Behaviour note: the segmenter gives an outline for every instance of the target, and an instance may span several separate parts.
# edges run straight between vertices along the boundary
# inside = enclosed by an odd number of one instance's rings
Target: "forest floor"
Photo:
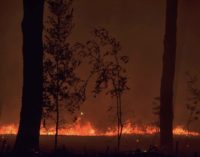
[[[27,154],[18,154],[8,153],[12,151],[15,139],[15,135],[8,135],[4,137],[5,141],[0,144],[0,157],[200,157],[200,151],[199,147],[200,143],[200,137],[175,137],[175,141],[178,141],[176,147],[177,151],[172,155],[165,155],[160,152],[156,145],[158,142],[158,138],[153,136],[124,136],[121,145],[121,153],[116,153],[116,137],[90,137],[68,136],[59,136],[59,150],[53,153],[54,147],[54,136],[41,136],[40,147],[42,152]]]
[[[104,153],[90,154],[79,154],[63,152],[62,153],[60,152],[55,152],[57,153],[41,154],[21,154],[5,153],[1,154],[0,152],[0,157],[176,157],[178,156],[169,155],[165,155],[158,153],[125,153],[115,154],[117,153],[109,154]],[[197,156],[190,156],[193,157],[199,157]]]
[[[174,155],[165,154],[161,153],[158,151],[157,150],[155,151],[150,152],[150,151],[145,152],[138,150],[129,152],[113,153],[105,153],[107,152],[101,153],[88,152],[82,153],[70,152],[66,150],[60,150],[49,153],[33,152],[32,153],[20,154],[18,152],[18,154],[11,152],[5,152],[0,153],[0,157],[200,157],[197,153],[191,154],[190,155],[190,156],[184,154],[178,153]]]

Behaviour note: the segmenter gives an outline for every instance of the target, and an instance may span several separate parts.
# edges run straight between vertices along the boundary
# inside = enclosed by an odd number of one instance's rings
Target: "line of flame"
[[[96,129],[92,126],[90,122],[87,122],[83,124],[77,123],[74,125],[73,126],[59,129],[59,135],[66,135],[85,136],[113,136],[117,135],[117,128],[107,128],[107,131],[103,132],[101,132]],[[123,130],[123,134],[130,135],[151,135],[159,133],[159,129],[157,127],[153,126],[144,126],[132,125],[131,123],[127,123],[124,127]],[[7,134],[16,135],[18,131],[18,125],[12,124],[8,125],[6,125],[0,126],[0,135],[3,135]],[[178,126],[173,129],[173,131],[174,135],[189,136],[200,136],[200,134],[199,132],[189,131],[185,129],[181,126]],[[41,126],[40,134],[43,135],[54,135],[55,133],[55,128],[53,127],[46,129],[42,127]]]

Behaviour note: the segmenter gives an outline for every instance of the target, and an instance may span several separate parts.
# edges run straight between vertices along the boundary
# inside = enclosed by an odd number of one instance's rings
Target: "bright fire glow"
[[[68,126],[65,128],[63,128],[59,129],[59,135],[66,135],[85,136],[113,136],[117,135],[117,128],[107,128],[107,131],[103,132],[98,131],[95,127],[94,128],[90,122],[83,123],[82,125],[79,121],[72,126]],[[156,134],[160,131],[159,130],[157,127],[153,126],[142,126],[134,125],[129,122],[127,122],[123,129],[123,134],[126,135],[151,135]],[[17,135],[18,127],[18,126],[14,124],[10,124],[12,125],[8,125],[0,126],[0,135],[11,134],[15,135],[16,133]],[[178,126],[176,127],[175,127],[173,131],[174,135],[189,136],[200,136],[200,133],[192,131],[188,131],[183,128],[184,127]],[[45,128],[41,128],[40,133],[42,135],[54,135],[55,133],[55,128],[53,127],[46,129]]]

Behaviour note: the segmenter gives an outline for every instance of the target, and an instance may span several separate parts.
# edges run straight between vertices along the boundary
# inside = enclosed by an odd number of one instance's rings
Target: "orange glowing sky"
[[[90,38],[90,30],[96,26],[102,26],[108,29],[121,43],[124,54],[130,56],[130,64],[127,66],[129,78],[129,85],[131,89],[124,100],[124,120],[128,119],[139,124],[146,123],[150,124],[154,119],[152,112],[152,100],[159,95],[162,53],[163,53],[163,45],[165,5],[164,1],[158,0],[93,0],[75,0],[74,7],[74,19],[75,27],[69,41],[85,41]],[[21,100],[22,76],[22,55],[21,50],[22,44],[20,27],[22,15],[22,1],[16,0],[2,0],[0,7],[0,64],[0,124],[9,124],[18,123]],[[200,46],[199,42],[200,36],[200,22],[199,20],[200,12],[199,8],[200,4],[200,0],[180,0],[178,20],[178,27],[177,70],[175,88],[175,125],[182,125],[186,124],[187,114],[185,107],[187,96],[185,80],[185,71],[199,71],[200,64],[199,60],[200,56]],[[84,120],[85,122],[89,121],[94,126],[104,130],[113,123],[113,113],[107,113],[108,105],[115,103],[103,95],[96,99],[90,97],[80,109],[85,113]],[[200,130],[199,125],[193,124],[193,130]]]

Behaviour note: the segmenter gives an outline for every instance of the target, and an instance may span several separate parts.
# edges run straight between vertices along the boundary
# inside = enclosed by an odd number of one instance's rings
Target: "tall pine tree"
[[[174,82],[175,72],[176,52],[176,42],[177,22],[177,12],[178,0],[167,0],[166,15],[166,23],[165,32],[164,45],[163,66],[161,83],[160,96],[160,144],[162,148],[166,151],[170,151],[173,150],[173,94]]]
[[[23,19],[22,23],[23,43],[23,84],[22,103],[20,117],[20,123],[15,145],[15,150],[17,151],[26,152],[35,151],[39,149],[39,137],[41,118],[42,113],[43,81],[43,44],[42,40],[43,24],[43,16],[44,0],[23,0]]]

